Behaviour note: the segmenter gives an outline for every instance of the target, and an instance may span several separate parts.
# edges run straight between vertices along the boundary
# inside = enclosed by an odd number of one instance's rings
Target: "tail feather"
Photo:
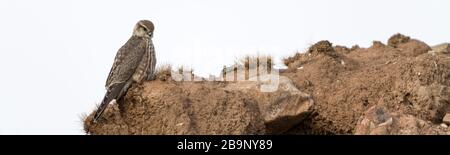
[[[118,96],[122,90],[125,85],[125,83],[121,83],[116,85],[111,86],[110,92],[109,90],[105,95],[103,99],[94,116],[93,122],[96,123],[106,109],[109,103],[114,99],[118,98]]]

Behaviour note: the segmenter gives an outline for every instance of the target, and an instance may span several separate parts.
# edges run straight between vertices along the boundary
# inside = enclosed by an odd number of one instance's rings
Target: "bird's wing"
[[[93,121],[96,122],[100,117],[109,104],[113,99],[117,99],[122,97],[129,87],[131,82],[130,79],[136,71],[140,65],[140,62],[145,58],[144,56],[148,51],[148,47],[147,43],[144,39],[136,37],[131,37],[124,46],[120,48],[115,58],[114,62],[107,79],[106,83],[106,87],[107,91],[99,107],[94,115]]]
[[[153,44],[151,40],[150,40],[149,44],[148,53],[148,60],[147,75],[146,79],[149,80],[153,80],[155,78],[154,73],[155,75],[156,58],[154,45]]]
[[[105,87],[109,90],[111,86],[119,83],[123,83],[132,77],[148,48],[147,44],[144,39],[137,37],[132,36],[127,42],[127,43],[120,48],[115,58],[114,62],[107,79]]]

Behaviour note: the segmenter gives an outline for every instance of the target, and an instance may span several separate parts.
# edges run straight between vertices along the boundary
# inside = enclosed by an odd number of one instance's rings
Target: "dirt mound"
[[[125,105],[121,112],[115,103],[105,111],[103,118],[96,124],[91,123],[92,115],[85,119],[85,131],[89,134],[278,134],[282,133],[287,134],[445,134],[446,124],[441,125],[443,117],[450,112],[450,57],[448,44],[430,47],[423,42],[401,34],[396,34],[389,39],[387,45],[375,40],[370,48],[362,48],[356,45],[351,48],[343,46],[334,46],[328,41],[321,41],[313,45],[304,53],[297,53],[283,61],[289,68],[281,73],[280,88],[277,92],[267,93],[257,91],[264,82],[176,82],[171,79],[170,70],[160,71],[155,81],[149,81],[136,85],[127,93]],[[250,68],[245,62],[241,64],[246,69]],[[229,72],[236,71],[235,67],[230,67]],[[250,79],[246,73],[246,80]]]
[[[170,82],[163,82],[158,80],[144,83],[134,88],[127,94],[123,112],[120,112],[115,104],[105,112],[102,120],[95,124],[91,122],[91,115],[85,122],[85,131],[90,134],[167,134],[171,135],[176,134],[251,134],[264,133],[263,129],[264,125],[261,120],[260,114],[257,106],[255,102],[246,98],[244,94],[233,92],[228,92],[221,90],[222,84],[201,83],[184,82],[180,83]]]
[[[389,39],[387,46],[377,41],[370,48],[361,48],[357,47],[350,49],[339,46],[332,49],[326,48],[329,53],[335,51],[335,56],[331,57],[327,55],[310,53],[316,49],[324,49],[322,44],[315,44],[307,52],[302,54],[298,53],[285,61],[289,68],[283,75],[292,79],[298,88],[312,95],[315,102],[314,112],[309,120],[305,121],[290,133],[294,134],[303,133],[326,134],[353,134],[358,120],[369,107],[376,105],[386,106],[389,111],[410,115],[429,122],[440,123],[443,117],[450,109],[450,55],[438,53],[429,53],[430,47],[422,42],[397,33]]]
[[[314,103],[309,95],[301,92],[296,88],[288,78],[284,77],[280,77],[280,88],[276,92],[264,93],[260,92],[259,89],[263,83],[273,75],[266,75],[260,76],[261,81],[219,82],[209,82],[205,81],[197,82],[176,82],[169,79],[164,79],[167,75],[167,70],[157,75],[157,80],[145,82],[132,88],[127,95],[123,110],[121,112],[117,104],[113,104],[105,111],[101,120],[97,123],[92,123],[92,115],[85,120],[85,131],[89,134],[162,134],[166,135],[185,134],[279,134],[288,130],[299,123],[311,113]]]

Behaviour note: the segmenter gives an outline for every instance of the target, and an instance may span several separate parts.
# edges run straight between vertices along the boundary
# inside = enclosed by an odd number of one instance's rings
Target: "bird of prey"
[[[140,83],[143,79],[150,80],[154,79],[154,72],[156,63],[155,50],[152,41],[154,26],[152,22],[147,20],[140,20],[135,26],[131,37],[118,51],[116,55],[105,86],[107,91],[103,99],[94,116],[93,122],[97,122],[108,105],[111,101],[115,100],[119,106],[123,104],[126,93],[133,83]]]

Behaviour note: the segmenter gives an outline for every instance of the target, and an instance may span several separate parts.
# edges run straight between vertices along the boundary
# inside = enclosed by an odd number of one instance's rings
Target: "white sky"
[[[183,64],[194,68],[195,72],[201,75],[218,74],[223,65],[231,64],[235,58],[247,54],[270,54],[279,59],[291,55],[298,50],[302,51],[314,42],[325,39],[337,44],[349,46],[356,44],[363,46],[369,46],[373,40],[386,41],[390,35],[400,32],[422,40],[431,45],[450,41],[450,0],[313,0],[308,1],[294,0],[274,0],[270,1],[256,0],[226,0],[221,1],[199,0],[184,1],[180,0],[148,0],[144,1],[80,0],[65,1],[57,0],[1,0],[0,5],[0,80],[2,84],[0,88],[0,134],[82,134],[82,125],[79,116],[92,111],[96,103],[100,102],[105,92],[104,84],[116,52],[130,37],[134,24],[141,19],[148,19],[154,22],[156,26],[154,40],[157,52],[158,64],[169,63],[178,66]]]

